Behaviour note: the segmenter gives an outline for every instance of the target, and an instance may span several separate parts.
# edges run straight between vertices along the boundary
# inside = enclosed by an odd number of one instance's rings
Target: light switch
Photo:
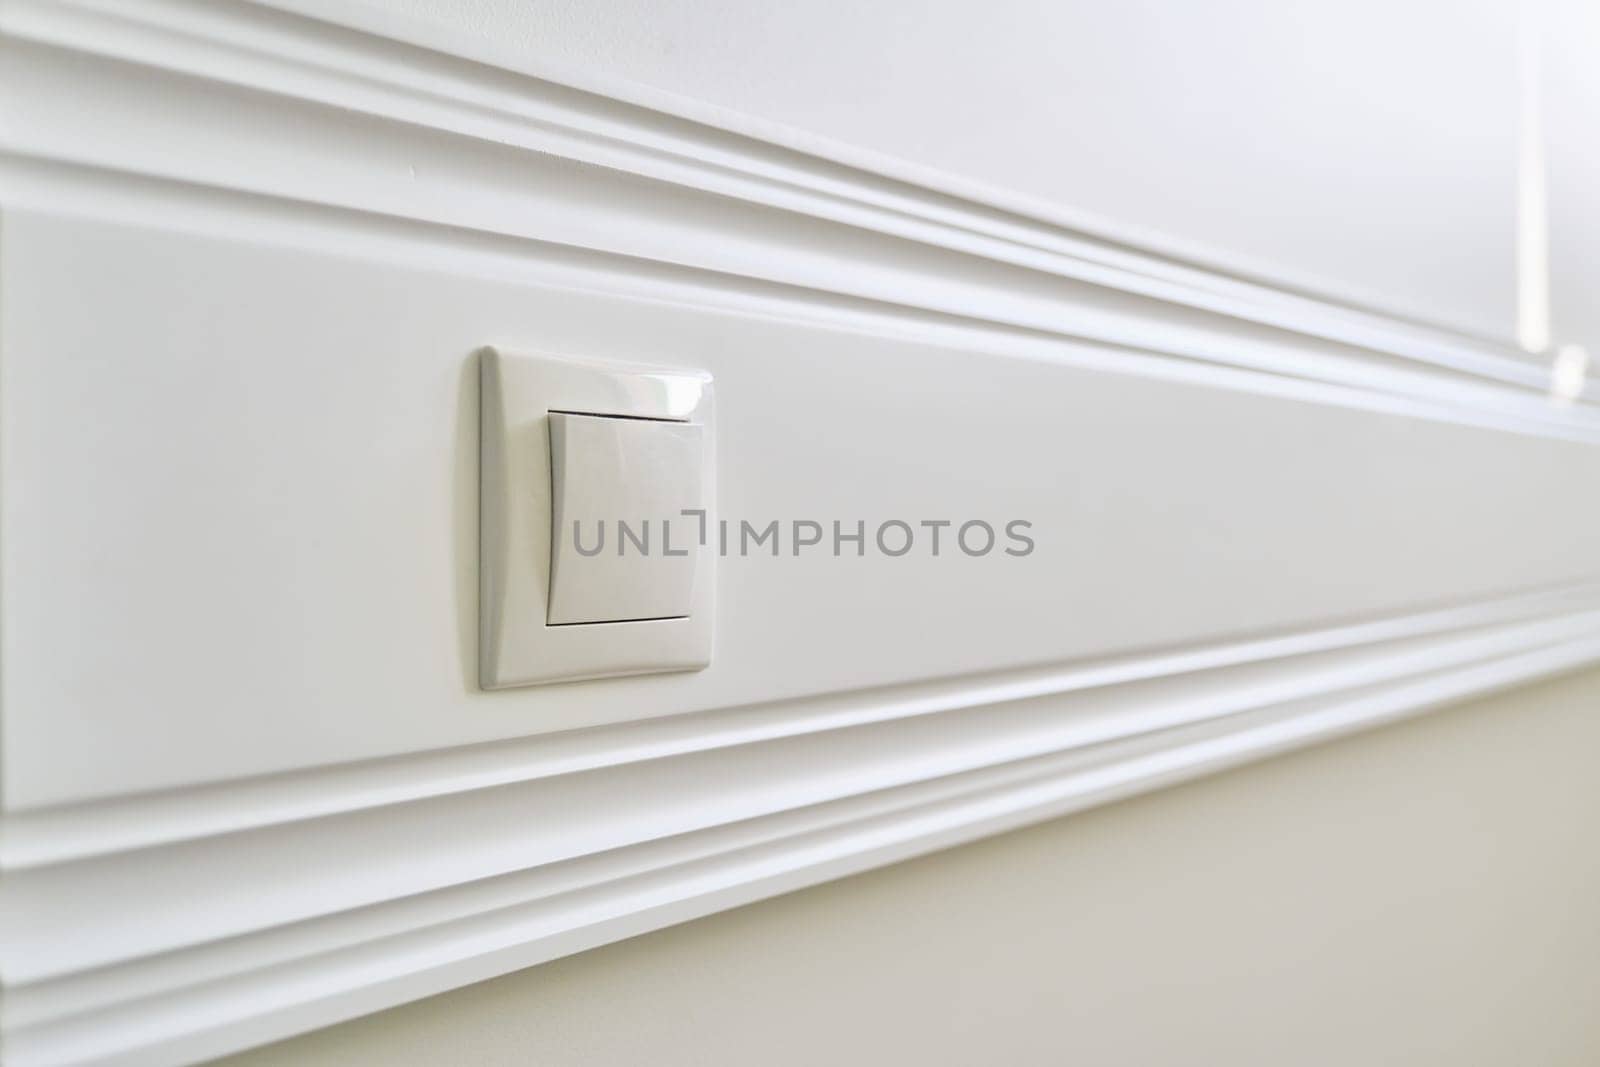
[[[552,516],[550,585],[547,621],[551,626],[684,618],[691,614],[702,519],[685,511],[703,513],[701,427],[691,424],[636,418],[555,412],[549,414]]]
[[[713,382],[704,370],[489,349],[480,352],[479,684],[487,690],[621,676],[701,670],[711,664],[718,555],[710,533],[718,529]]]

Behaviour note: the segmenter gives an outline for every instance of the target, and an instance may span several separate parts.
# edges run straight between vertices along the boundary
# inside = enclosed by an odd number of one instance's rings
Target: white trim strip
[[[632,845],[599,840],[565,859],[543,863],[519,834],[513,861],[494,874],[412,833],[433,818],[470,826],[459,810],[429,813],[430,801],[349,816],[360,824],[316,823],[312,834],[231,834],[200,848],[181,844],[12,874],[0,895],[8,925],[26,913],[32,929],[7,928],[6,1001],[0,1010],[11,1064],[188,1062],[361,1014],[716,910],[1072,811],[1462,699],[1593,663],[1600,658],[1600,610],[1378,645],[1326,662],[1318,652],[1269,665],[1239,664],[1179,676],[1183,692],[1210,693],[1210,713],[1183,719],[1147,715],[1172,705],[1155,700],[1130,730],[1073,730],[1067,704],[1054,711],[1055,736],[1024,739],[990,706],[987,733],[1001,733],[975,760],[958,723],[924,734],[945,737],[945,758],[920,757],[910,777],[872,759],[838,780],[845,788],[736,820],[723,814],[697,831],[655,824],[642,807],[629,816],[643,831]],[[298,850],[317,866],[317,899],[326,903],[352,877],[382,887],[369,903],[267,924],[251,868],[265,862],[284,871]],[[357,836],[419,851],[419,862],[442,876],[405,893],[393,869],[372,871],[371,858],[353,853],[332,861],[324,842]],[[229,911],[237,932],[208,931],[185,898],[204,894],[210,910]],[[873,728],[846,731],[829,742],[843,766],[855,746],[873,747]],[[86,914],[73,898],[85,892],[146,904]],[[59,926],[53,914],[73,925],[81,961],[63,969]],[[1100,701],[1136,696],[1145,682],[1110,683]],[[112,960],[99,950],[139,943],[137,951]],[[583,774],[555,779],[556,788],[582,788]],[[1129,698],[1124,717],[1141,704]]]
[[[1548,385],[1548,371],[1512,348],[1387,318],[1098,240],[1047,219],[1016,214],[695,121],[562,86],[542,76],[519,74],[261,7],[164,0],[135,5],[109,0],[18,0],[0,13],[0,29],[15,41],[120,61],[104,75],[121,81],[136,76],[124,63],[187,76],[201,92],[225,85],[277,98],[307,101],[337,121],[339,143],[354,155],[363,149],[349,138],[349,123],[360,116],[393,127],[468,138],[544,158],[559,158],[769,211],[773,225],[798,216],[873,235],[886,256],[900,240],[949,254],[969,281],[987,273],[981,262],[1019,270],[1035,277],[1095,286],[1200,315],[1189,328],[1165,327],[1169,340],[1151,346],[1149,330],[1078,306],[1028,309],[1016,283],[1012,300],[974,299],[923,254],[916,284],[873,285],[870,263],[842,273],[832,266],[849,248],[843,237],[828,236],[829,252],[813,271],[794,275],[796,247],[787,249],[788,275],[770,280],[961,315],[978,308],[994,323],[1414,395],[1440,389],[1459,402],[1459,376],[1516,386],[1538,402]],[[474,197],[441,197],[439,210],[420,207],[415,180],[406,183],[405,217],[723,271],[745,278],[763,277],[772,256],[743,255],[723,232],[709,261],[676,230],[655,244],[638,228],[613,221],[605,234],[551,226],[547,215],[535,230],[519,227],[481,186]],[[251,130],[197,129],[185,118],[197,149],[183,151],[184,173],[164,176],[275,197],[339,206],[338,176],[275,174],[225,144],[238,138],[260,147]],[[63,117],[40,107],[34,125],[19,122],[7,141],[15,157],[76,164],[159,178],[171,151],[154,152],[127,137],[109,108],[98,136],[64,127]],[[1374,352],[1431,375],[1414,381],[1370,358]],[[492,208],[477,219],[461,215],[466,199],[487,200]],[[362,198],[342,206],[383,210],[364,185]],[[1298,338],[1290,352],[1270,334],[1278,330]],[[218,169],[208,178],[195,161],[215,156]],[[1227,338],[1207,336],[1229,322]],[[1484,396],[1503,407],[1506,395]]]
[[[12,813],[0,825],[0,871],[13,871],[424,800],[539,779],[915,717],[1262,664],[1331,652],[1391,647],[1419,638],[1436,638],[1495,626],[1497,642],[1508,633],[1557,634],[1588,627],[1600,605],[1600,586],[1576,586],[1370,622],[1217,646],[1094,663],[1036,667],[975,678],[958,678],[727,709],[568,734],[548,735],[107,801]],[[1154,720],[1119,722],[1117,731],[1136,732],[1189,720],[1164,708]],[[1297,671],[1290,677],[1291,693],[1316,693],[1325,682]]]

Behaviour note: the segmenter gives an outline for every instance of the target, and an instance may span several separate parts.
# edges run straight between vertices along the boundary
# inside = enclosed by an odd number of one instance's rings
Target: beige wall
[[[1538,686],[1136,800],[657,933],[260,1050],[232,1061],[236,1067],[276,1064],[811,1065],[820,1063],[1347,1064],[1590,1064],[1600,1061],[1600,773],[1600,672]]]

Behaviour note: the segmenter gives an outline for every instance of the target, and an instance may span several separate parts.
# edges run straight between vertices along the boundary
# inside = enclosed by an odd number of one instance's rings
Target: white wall
[[[636,939],[231,1059],[230,1067],[312,1064],[652,1065],[975,1064],[1209,1065],[1330,1067],[1390,1062],[1422,1067],[1591,1065],[1600,1053],[1600,858],[1591,833],[1600,793],[1591,758],[1600,744],[1600,673],[1530,688],[1162,793]]]
[[[1161,233],[1248,260],[1280,278],[1286,272],[1438,320],[1503,336],[1513,333],[1517,80],[1516,4],[1511,0],[1227,0],[1198,4],[1174,0],[959,3],[746,3],[739,0],[379,0],[373,5],[489,40],[530,61],[626,79],[1030,196],[1055,207]]]
[[[1544,105],[1548,154],[1551,272],[1551,305],[1554,341],[1585,344],[1592,359],[1600,358],[1600,221],[1600,71],[1600,6],[1575,0],[1551,3],[1544,22]]]
[[[1600,662],[1600,390],[1553,405],[1544,368],[1510,346],[1304,296],[1305,276],[1468,330],[1511,332],[1516,90],[1513,6],[1310,4],[921,7],[596,6],[24,0],[0,5],[0,827],[0,1049],[7,1063],[184,1062],[232,1052],[576,954],[574,960],[302,1047],[384,1059],[394,1018],[438,1024],[404,1049],[448,1062],[466,1030],[503,1058],[690,1058],[699,1048],[680,1020],[735,1015],[728,1058],[806,1013],[852,1012],[853,1048],[882,1052],[917,1027],[927,1057],[1040,1047],[1069,1026],[1092,1048],[1136,1037],[1267,1056],[1315,1034],[1338,1053],[1401,1028],[1489,1050],[1537,1031],[1564,1050],[1590,1046],[1552,990],[1583,987],[1591,945],[1550,902],[1594,882],[1567,812],[1593,805],[1573,771],[1592,746],[1593,679],[1369,740],[608,951],[624,938]],[[483,348],[682,367],[715,375],[717,505],[730,520],[1026,517],[1039,537],[1034,556],[730,555],[717,568],[712,659],[706,670],[485,692],[479,685],[480,563],[478,369]],[[1266,272],[1256,282],[1110,237],[1129,228],[1165,231]],[[1558,228],[1557,320],[1581,326],[1583,230]],[[1555,113],[1558,216],[1581,200],[1582,121]],[[1150,1004],[1187,1027],[1141,1031]],[[1265,1020],[1237,1026],[1238,1002],[1266,1004]],[[819,1027],[779,1051],[815,1055]],[[538,405],[516,433],[546,432]]]

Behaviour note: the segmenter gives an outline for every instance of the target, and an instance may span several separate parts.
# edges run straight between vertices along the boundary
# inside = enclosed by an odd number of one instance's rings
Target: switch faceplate
[[[715,530],[714,431],[711,377],[703,372],[487,350],[480,353],[480,686],[492,689],[611,676],[699,669],[709,665],[713,628],[715,553],[706,531]]]
[[[680,618],[691,614],[700,523],[696,514],[701,508],[702,442],[700,425],[662,421],[550,412],[549,419],[553,516],[551,573],[547,623],[565,625]]]

